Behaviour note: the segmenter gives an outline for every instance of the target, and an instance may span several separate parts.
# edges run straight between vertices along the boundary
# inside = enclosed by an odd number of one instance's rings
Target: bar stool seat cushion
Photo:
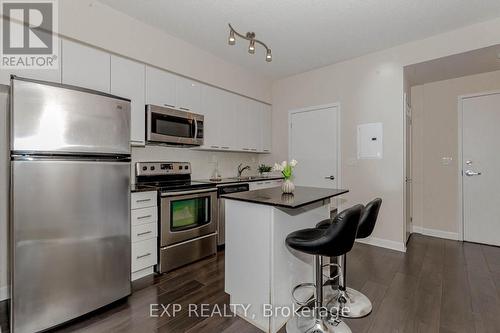
[[[298,251],[313,255],[328,256],[338,256],[349,252],[352,248],[357,231],[359,219],[363,210],[363,205],[357,205],[345,210],[336,216],[328,228],[324,229],[320,228],[309,228],[296,231],[289,234],[286,239],[286,244],[292,248]]]

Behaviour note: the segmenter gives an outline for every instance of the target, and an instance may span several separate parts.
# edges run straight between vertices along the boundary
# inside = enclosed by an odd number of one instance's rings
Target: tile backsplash
[[[232,152],[201,151],[188,148],[180,148],[160,146],[152,146],[142,147],[132,147],[132,182],[135,182],[135,162],[146,161],[163,161],[186,162],[190,162],[192,167],[192,179],[206,179],[210,178],[215,167],[215,163],[218,162],[218,168],[222,177],[233,177],[237,175],[237,168],[240,163],[251,166],[251,170],[245,171],[244,175],[258,174],[257,167],[259,163],[260,155],[255,154]]]

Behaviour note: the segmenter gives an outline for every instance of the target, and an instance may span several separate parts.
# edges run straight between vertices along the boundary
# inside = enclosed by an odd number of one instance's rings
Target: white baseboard
[[[412,233],[418,233],[424,235],[441,238],[446,239],[455,240],[459,240],[459,236],[458,233],[454,232],[444,231],[435,229],[425,228],[418,226],[413,225],[412,229]]]
[[[369,237],[367,238],[361,239],[357,239],[356,242],[380,247],[398,251],[402,252],[406,252],[406,247],[404,243],[395,241],[389,240],[373,237]]]
[[[0,301],[2,301],[6,300],[10,298],[10,286],[2,286],[4,287],[0,287]]]

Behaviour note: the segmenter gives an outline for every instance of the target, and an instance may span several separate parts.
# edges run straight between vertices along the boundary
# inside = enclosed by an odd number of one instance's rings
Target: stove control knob
[[[144,165],[142,168],[143,171],[146,171],[147,169],[146,165],[145,167]]]
[[[178,170],[182,170],[182,166],[177,167],[180,169]]]
[[[155,169],[154,165],[153,167],[152,165],[150,168],[151,171],[154,171]]]

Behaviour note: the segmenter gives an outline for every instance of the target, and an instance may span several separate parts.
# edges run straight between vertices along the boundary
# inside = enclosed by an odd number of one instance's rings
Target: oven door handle
[[[193,194],[204,193],[213,192],[217,192],[217,189],[215,188],[209,188],[211,189],[195,190],[187,191],[169,192],[163,192],[161,193],[161,197],[174,196],[186,195]]]

